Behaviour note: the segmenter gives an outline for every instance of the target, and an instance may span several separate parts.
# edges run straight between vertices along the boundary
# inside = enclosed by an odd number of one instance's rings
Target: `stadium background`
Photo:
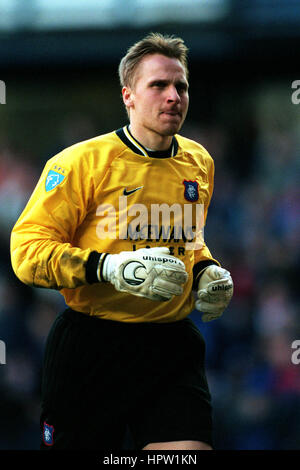
[[[235,293],[231,304],[220,320],[205,325],[196,311],[191,314],[207,341],[207,367],[214,408],[216,449],[300,449],[300,364],[292,364],[292,341],[300,339],[299,304],[299,188],[296,175],[299,170],[300,106],[292,102],[292,82],[300,78],[299,61],[300,39],[300,3],[292,0],[120,0],[87,1],[0,0],[0,79],[6,83],[6,104],[0,105],[0,338],[6,345],[6,364],[0,366],[0,449],[37,449],[39,445],[39,383],[44,342],[54,317],[65,306],[58,292],[27,288],[15,278],[10,266],[9,239],[11,228],[25,205],[47,159],[69,144],[121,127],[127,122],[121,99],[117,73],[118,62],[132,43],[151,31],[180,35],[190,49],[190,110],[182,134],[201,142],[214,157],[216,166],[215,189],[205,232],[206,241],[215,256],[231,271],[235,284]]]

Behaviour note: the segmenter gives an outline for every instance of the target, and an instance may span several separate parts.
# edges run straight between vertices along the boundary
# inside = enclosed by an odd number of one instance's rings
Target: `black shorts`
[[[129,324],[96,318],[68,309],[57,317],[50,331],[47,341],[44,362],[42,388],[41,449],[121,450],[127,447],[124,438],[129,431],[134,449],[139,450],[151,442],[187,440],[198,440],[212,445],[212,427],[210,395],[204,369],[205,345],[203,337],[189,318],[173,323],[151,323]]]

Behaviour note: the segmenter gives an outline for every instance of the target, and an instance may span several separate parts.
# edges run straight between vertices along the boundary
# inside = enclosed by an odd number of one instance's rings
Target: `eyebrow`
[[[150,81],[148,85],[151,86],[155,85],[156,84],[168,85],[172,81],[165,79],[161,79],[157,78],[159,79],[154,79]],[[187,89],[188,89],[189,86],[187,81],[181,80],[179,80],[175,82],[175,86],[181,86]]]

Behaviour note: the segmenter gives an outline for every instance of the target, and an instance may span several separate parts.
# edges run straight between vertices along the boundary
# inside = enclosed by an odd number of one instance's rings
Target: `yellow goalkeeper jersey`
[[[21,281],[30,286],[60,290],[68,306],[77,311],[107,319],[126,322],[170,322],[185,318],[194,309],[193,283],[199,269],[208,264],[216,263],[205,243],[199,243],[199,230],[205,221],[213,190],[214,164],[210,155],[200,144],[178,135],[174,136],[169,151],[155,152],[145,149],[131,134],[127,125],[119,130],[81,142],[65,149],[47,162],[35,189],[12,231],[11,238],[11,259],[14,272]],[[116,253],[147,247],[168,246],[171,254],[182,260],[185,264],[189,279],[181,296],[176,296],[168,302],[158,302],[119,292],[108,282],[98,282],[95,273],[100,253]]]

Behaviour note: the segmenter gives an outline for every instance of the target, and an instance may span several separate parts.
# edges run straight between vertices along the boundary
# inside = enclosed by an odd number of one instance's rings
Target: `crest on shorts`
[[[199,198],[199,186],[197,181],[188,180],[184,180],[183,182],[184,186],[184,198],[190,202],[196,202]]]
[[[53,438],[54,428],[53,426],[48,424],[45,422],[44,421],[43,434],[43,441],[45,445],[49,446],[53,445],[54,441]]]
[[[53,170],[50,170],[46,178],[45,188],[47,192],[52,190],[53,189],[57,186],[64,180],[65,176]]]

